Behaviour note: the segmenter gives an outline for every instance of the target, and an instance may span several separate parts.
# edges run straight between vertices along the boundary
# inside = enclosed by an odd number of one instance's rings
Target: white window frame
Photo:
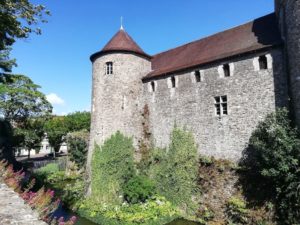
[[[111,61],[107,62],[106,61],[105,68],[105,74],[108,75],[112,75],[113,73],[113,62]]]
[[[172,76],[167,79],[167,84],[169,89],[176,89],[178,86],[178,77],[174,75],[175,76]],[[175,87],[173,87],[172,78],[176,79],[175,80]]]
[[[157,90],[157,81],[153,81],[155,80],[148,82],[148,91],[152,93],[155,93]],[[153,85],[154,83],[154,91],[153,88],[152,83]]]
[[[200,70],[194,70],[192,73],[191,71],[192,83],[200,83],[204,81],[204,71],[199,69]],[[197,82],[196,73],[199,72],[200,74],[200,80],[201,81]]]
[[[226,115],[227,117],[228,113],[228,99],[227,95],[222,95],[224,96],[218,96],[214,97],[215,114],[216,116],[221,117]]]
[[[253,61],[254,71],[264,71],[266,70],[261,70],[260,67],[259,61],[259,57],[265,55],[267,59],[267,68],[268,70],[273,68],[273,58],[271,54],[264,54],[260,55],[254,58]]]
[[[219,77],[222,78],[228,78],[233,76],[234,74],[234,72],[235,68],[234,63],[225,63],[221,65],[218,67],[218,69]],[[225,77],[224,66],[228,64],[229,66],[229,70],[230,76]]]

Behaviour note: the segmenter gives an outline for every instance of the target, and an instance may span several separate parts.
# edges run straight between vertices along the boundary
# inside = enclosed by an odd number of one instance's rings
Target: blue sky
[[[36,83],[42,86],[41,91],[47,95],[52,102],[55,114],[62,114],[90,109],[92,67],[89,56],[103,47],[118,30],[120,26],[120,17],[124,16],[124,28],[142,48],[147,54],[154,54],[201,38],[226,29],[242,24],[258,17],[271,13],[274,9],[273,0],[138,0],[47,0],[32,0],[32,2],[45,5],[51,12],[52,16],[48,18],[49,23],[41,25],[42,31],[42,36],[31,35],[28,40],[19,40],[13,47],[12,57],[16,57],[18,66],[13,72],[27,75]]]

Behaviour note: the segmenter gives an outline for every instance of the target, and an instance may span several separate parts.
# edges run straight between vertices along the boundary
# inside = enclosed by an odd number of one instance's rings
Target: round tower
[[[88,166],[90,162],[95,143],[100,145],[108,138],[117,131],[121,131],[125,135],[134,137],[134,144],[138,147],[138,141],[142,136],[142,120],[141,109],[143,108],[142,97],[142,78],[150,72],[151,68],[151,57],[145,53],[127,33],[122,27],[102,50],[94,54],[90,57],[93,67],[92,103],[91,118],[91,125],[90,144],[88,156]]]
[[[296,123],[300,128],[300,0],[275,0],[275,10],[278,17],[279,24],[282,36],[284,42],[285,58],[285,63],[286,69],[289,79],[289,83],[291,102],[291,106],[295,119]]]

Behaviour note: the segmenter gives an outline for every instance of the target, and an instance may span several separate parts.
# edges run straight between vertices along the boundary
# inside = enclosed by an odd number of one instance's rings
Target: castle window
[[[151,91],[153,92],[157,91],[156,90],[155,82],[153,80],[151,83]]]
[[[108,75],[113,74],[113,62],[106,62],[106,74]]]
[[[259,59],[259,66],[260,70],[264,70],[268,69],[268,65],[267,58],[264,54],[263,56],[260,56]]]
[[[176,86],[176,82],[175,77],[171,77],[171,82],[172,88],[175,88]]]
[[[227,98],[227,96],[217,96],[219,97],[215,97],[215,112],[217,116],[228,115]]]
[[[202,81],[201,78],[201,74],[199,70],[198,70],[194,72],[195,80],[197,83],[201,82]]]
[[[229,64],[225,64],[224,66],[223,64],[224,77],[230,77],[231,76],[230,72],[230,68]]]

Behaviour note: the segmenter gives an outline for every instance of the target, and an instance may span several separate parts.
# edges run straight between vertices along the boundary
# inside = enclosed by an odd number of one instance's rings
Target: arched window
[[[259,59],[259,66],[260,70],[264,70],[268,69],[268,65],[267,58],[264,54],[263,56],[260,56]]]
[[[195,78],[195,80],[197,83],[201,82],[201,74],[199,70],[198,70],[194,72]]]
[[[175,88],[176,86],[176,81],[174,76],[172,77],[171,78],[171,82],[172,88]]]
[[[156,90],[155,82],[153,80],[151,83],[151,91],[153,92],[157,91]]]
[[[106,74],[108,75],[113,74],[113,62],[106,62]]]

